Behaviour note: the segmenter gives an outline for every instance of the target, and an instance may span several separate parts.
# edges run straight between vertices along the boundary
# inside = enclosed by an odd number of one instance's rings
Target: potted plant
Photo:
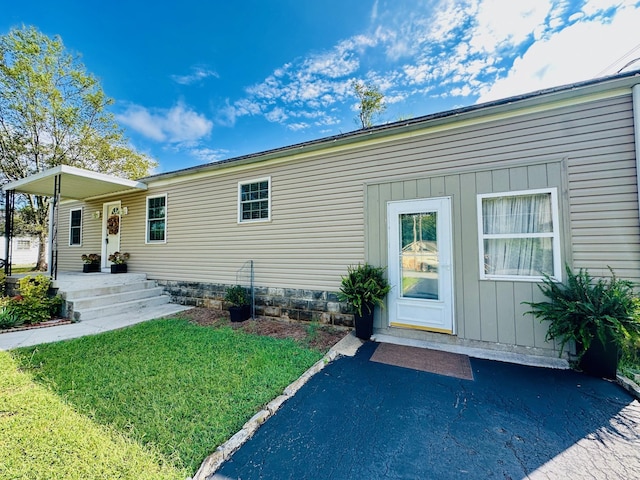
[[[87,273],[98,272],[100,271],[100,265],[101,255],[93,253],[91,254],[84,254],[80,256],[84,264],[83,267],[83,273]]]
[[[586,373],[594,376],[615,379],[622,345],[640,337],[640,303],[633,290],[632,282],[617,278],[610,267],[611,279],[593,279],[586,270],[581,269],[575,275],[567,264],[566,268],[567,278],[566,283],[559,283],[546,276],[539,288],[550,301],[540,302],[523,302],[532,307],[532,314],[543,321],[549,321],[550,325],[546,335],[547,340],[558,339],[560,343],[560,356],[569,340],[575,342],[577,365]]]
[[[354,312],[354,320],[357,338],[368,340],[373,333],[373,313],[376,305],[384,309],[384,299],[391,288],[385,276],[385,269],[365,263],[365,265],[349,266],[347,275],[343,277],[338,295],[340,301],[348,303]]]
[[[111,269],[111,273],[115,274],[116,273],[127,273],[127,265],[126,263],[130,257],[129,253],[114,252],[113,254],[109,255],[108,260],[112,262]]]
[[[232,305],[228,308],[230,315],[231,322],[240,322],[248,319],[251,315],[250,302],[250,297],[246,288],[240,285],[235,285],[226,289],[224,300]]]

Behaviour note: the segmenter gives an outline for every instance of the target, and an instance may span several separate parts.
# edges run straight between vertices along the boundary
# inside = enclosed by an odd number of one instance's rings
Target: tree
[[[351,84],[359,101],[358,108],[358,114],[356,121],[360,123],[363,129],[371,127],[373,124],[373,119],[384,111],[386,108],[384,101],[384,96],[376,86],[355,81]]]
[[[60,165],[68,165],[127,178],[139,178],[148,174],[155,165],[153,160],[132,148],[108,107],[114,102],[105,95],[97,79],[87,72],[78,57],[67,52],[60,37],[49,38],[34,27],[22,26],[0,37],[0,184],[11,182]],[[40,242],[38,269],[46,269],[45,248],[47,231],[49,199],[41,196],[29,195],[20,198],[17,202],[28,207]]]

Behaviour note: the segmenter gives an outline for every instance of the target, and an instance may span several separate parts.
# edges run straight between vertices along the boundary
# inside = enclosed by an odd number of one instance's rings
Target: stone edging
[[[66,319],[57,319],[53,320],[50,320],[36,324],[30,325],[23,325],[19,327],[15,327],[7,329],[0,329],[0,334],[11,333],[29,330],[44,328],[52,327],[62,325],[67,325],[73,323],[75,323],[70,320]]]
[[[241,430],[234,434],[231,438],[221,445],[210,455],[205,459],[196,473],[190,480],[205,480],[211,477],[224,462],[228,459],[247,441],[251,438],[262,424],[269,418],[274,415],[281,406],[289,399],[294,396],[297,391],[328,364],[334,360],[340,355],[333,347],[328,353],[305,372],[296,380],[284,389],[283,394],[277,397],[267,404],[264,409],[255,414],[252,418],[245,423]]]
[[[634,396],[638,400],[640,401],[640,386],[632,380],[618,373],[617,376],[617,383]]]

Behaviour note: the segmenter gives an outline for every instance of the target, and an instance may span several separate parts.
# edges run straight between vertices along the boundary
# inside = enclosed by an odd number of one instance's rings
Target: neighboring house
[[[159,280],[179,303],[219,306],[225,286],[235,284],[247,261],[253,260],[258,315],[345,324],[352,320],[334,295],[348,266],[364,262],[387,267],[392,289],[385,309],[376,312],[375,329],[378,334],[421,339],[453,345],[557,357],[557,347],[545,341],[546,326],[527,314],[525,302],[542,298],[538,288],[543,273],[562,280],[565,262],[575,268],[587,267],[594,276],[607,275],[609,265],[619,277],[640,281],[640,233],[637,166],[640,133],[640,76],[635,72],[403,121],[238,158],[157,175],[133,182],[65,167],[8,185],[10,189],[51,194],[54,176],[61,180],[58,239],[58,271],[80,271],[82,253],[101,253],[105,268],[107,255],[116,250],[130,252],[129,270]],[[426,258],[422,263],[400,260],[412,248]]]
[[[11,260],[14,265],[34,265],[37,263],[38,255],[39,240],[35,237],[13,237],[11,244]],[[6,242],[8,240],[4,237],[0,237],[0,258],[4,259],[6,252]]]

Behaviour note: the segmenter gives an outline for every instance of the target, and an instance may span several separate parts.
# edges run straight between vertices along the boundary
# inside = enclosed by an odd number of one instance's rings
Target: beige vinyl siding
[[[379,262],[386,253],[386,227],[370,209],[387,198],[434,197],[456,188],[461,192],[480,191],[490,183],[492,192],[544,187],[548,178],[548,165],[566,161],[571,192],[565,207],[572,215],[564,223],[573,230],[562,239],[573,247],[575,264],[603,270],[609,263],[627,276],[637,278],[640,267],[638,220],[630,214],[637,207],[630,94],[457,128],[448,128],[425,134],[416,131],[402,138],[371,140],[334,150],[330,143],[325,150],[246,165],[230,164],[227,168],[169,179],[149,180],[149,191],[92,202],[84,210],[83,252],[95,240],[99,249],[101,221],[87,220],[93,210],[101,210],[103,201],[120,199],[129,212],[122,220],[122,249],[131,253],[130,270],[146,272],[153,278],[233,284],[245,261],[254,260],[256,285],[336,291],[348,265],[369,260]],[[466,319],[460,330],[466,337],[539,344],[540,332],[530,325],[501,326],[502,320],[520,312],[521,305],[514,303],[505,311],[497,310],[497,325],[484,320],[480,308],[474,310],[460,303],[459,294],[469,302],[480,302],[483,297],[507,295],[512,288],[517,296],[530,296],[535,289],[520,285],[494,287],[477,285],[477,263],[472,270],[456,270],[456,309],[462,309]],[[271,222],[237,224],[237,182],[271,176]],[[167,244],[144,244],[146,197],[167,194]],[[471,222],[475,225],[475,199],[465,195],[454,207],[454,231]],[[477,233],[456,246],[454,257],[477,258]],[[76,263],[66,251],[60,256],[65,269]],[[375,196],[366,185],[381,184]],[[607,247],[615,243],[626,248],[615,252]],[[616,206],[615,212],[602,206],[607,204]],[[612,228],[617,236],[611,240]]]
[[[633,123],[630,98],[625,98],[612,103],[609,109],[613,112],[606,117],[613,123],[605,129],[606,135],[599,135],[582,148],[576,150],[568,156],[567,164],[569,183],[573,263],[576,268],[588,268],[593,275],[609,276],[607,266],[612,267],[618,276],[640,282],[640,227],[638,219],[638,201]]]
[[[102,213],[102,205],[93,203],[69,202],[63,202],[59,210],[58,228],[58,271],[81,271],[83,263],[80,257],[84,254],[96,253],[100,254],[101,225],[102,219],[93,219],[92,214],[98,210]],[[68,246],[69,240],[70,209],[82,208],[82,232],[81,245]]]

